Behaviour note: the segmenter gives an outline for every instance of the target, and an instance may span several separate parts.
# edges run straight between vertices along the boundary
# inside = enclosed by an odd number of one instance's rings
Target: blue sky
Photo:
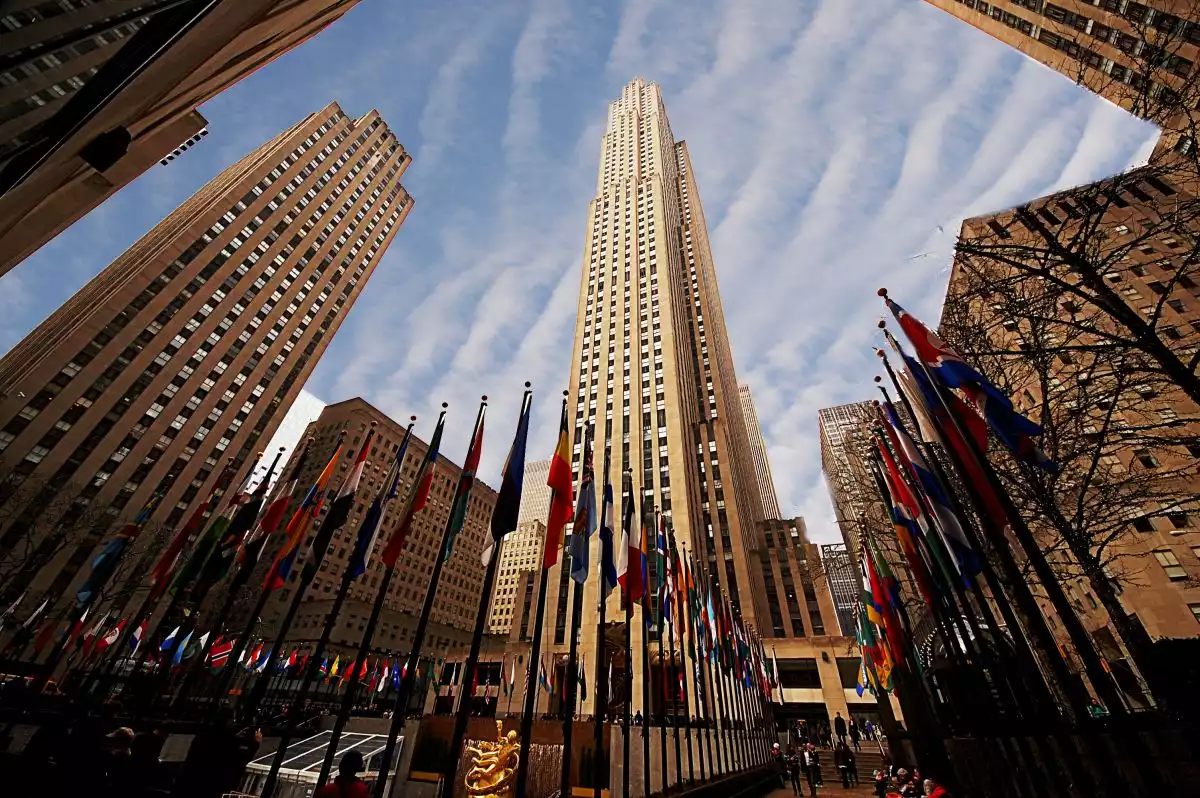
[[[0,351],[6,349],[224,166],[333,99],[350,115],[377,107],[415,159],[403,181],[417,204],[305,389],[326,402],[361,395],[398,419],[419,413],[426,436],[440,402],[452,404],[445,453],[461,460],[479,394],[492,396],[482,476],[495,485],[525,379],[538,390],[531,457],[549,455],[556,429],[559,395],[567,380],[588,200],[593,195],[606,105],[634,75],[661,84],[674,132],[689,142],[713,247],[739,378],[752,386],[784,512],[805,515],[814,540],[838,538],[820,471],[816,415],[819,407],[871,397],[879,285],[911,310],[935,321],[960,219],[1104,176],[1146,159],[1156,131],[920,0],[645,0],[612,4],[551,0],[415,3],[364,0],[338,24],[204,106],[211,134],[170,166],[154,168],[6,276],[0,294]]]

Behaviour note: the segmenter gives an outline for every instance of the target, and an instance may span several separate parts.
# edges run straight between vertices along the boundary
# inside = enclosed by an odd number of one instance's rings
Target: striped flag
[[[452,504],[445,549],[442,553],[443,561],[448,561],[452,554],[454,541],[465,524],[470,498],[481,456],[485,420],[486,402],[480,408],[474,435],[472,439],[462,468]]]
[[[490,527],[491,535],[487,541],[482,553],[482,563],[487,566],[504,536],[516,529],[523,489],[523,481],[531,402],[529,392],[526,392],[517,429],[502,471],[502,482],[491,518]]]
[[[551,495],[543,557],[543,568],[548,569],[558,563],[564,525],[573,515],[573,478],[570,454],[570,442],[566,399],[563,400],[558,441],[552,457],[546,484],[551,488]]]

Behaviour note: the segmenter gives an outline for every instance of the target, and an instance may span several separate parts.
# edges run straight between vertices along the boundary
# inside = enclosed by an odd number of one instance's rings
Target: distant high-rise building
[[[860,573],[844,544],[830,544],[820,546],[821,558],[825,575],[842,635],[849,637],[855,636],[855,609],[858,605],[861,595],[861,582]]]
[[[739,386],[739,393],[756,476],[765,519],[779,519],[782,515],[774,486],[767,450],[760,422],[753,401],[749,385],[744,384]]]
[[[177,0],[17,0],[0,8],[0,276],[136,177],[200,134],[207,124],[196,108],[260,67],[312,37],[356,5],[357,0],[223,0],[207,3],[184,3]]]
[[[521,573],[538,571],[541,565],[542,546],[546,531],[544,522],[535,518],[518,524],[517,529],[506,536],[502,546],[489,616],[488,631],[495,634],[508,635],[512,627],[518,594],[518,585]]]
[[[412,159],[376,112],[348,118],[335,103],[284,131],[226,169],[127,250],[0,360],[0,548],[9,558],[26,556],[26,542],[54,554],[25,568],[19,581],[61,597],[84,572],[96,543],[120,522],[133,518],[154,496],[158,499],[149,523],[174,526],[207,494],[227,461],[240,474],[275,430],[379,262],[413,203],[399,180]]]
[[[761,600],[758,569],[751,566],[762,512],[712,256],[688,146],[673,136],[658,86],[637,78],[624,87],[620,98],[609,105],[594,198],[589,203],[568,398],[574,468],[579,474],[586,430],[592,430],[597,483],[604,480],[606,451],[612,459],[607,472],[614,485],[616,518],[622,514],[621,474],[630,472],[640,519],[644,501],[662,514],[678,542],[734,602],[735,611],[753,623]],[[573,585],[566,566],[549,572],[545,629],[547,651],[562,652],[568,643]],[[581,650],[590,651],[595,644],[599,580],[589,579],[584,589]],[[617,591],[606,606],[609,621],[624,621]],[[597,568],[601,549],[597,535],[588,560]],[[641,645],[641,625],[634,623],[635,645]],[[634,690],[635,704],[640,704],[640,688]],[[582,712],[593,711],[588,698]]]
[[[864,457],[869,441],[869,425],[877,417],[873,404],[867,401],[822,408],[818,412],[822,467],[826,483],[834,509],[835,518],[847,550],[852,559],[857,559],[859,549],[858,539],[869,523],[876,529],[881,518],[884,522],[882,528],[889,528],[877,491]]]
[[[345,525],[335,534],[317,575],[312,581],[287,638],[290,645],[301,647],[317,640],[356,542],[359,524],[386,478],[406,429],[361,398],[355,398],[328,405],[305,432],[312,442],[300,483],[311,484],[328,461],[341,433],[345,432],[344,447],[330,490],[336,490],[353,462],[362,439],[373,422],[376,432],[359,489],[362,497],[353,508]],[[408,653],[432,569],[449,516],[461,469],[443,455],[439,457],[429,503],[416,517],[398,564],[372,644],[372,652],[395,654]],[[470,642],[484,576],[481,554],[485,541],[490,538],[490,517],[496,501],[496,492],[478,480],[473,488],[464,529],[455,539],[454,550],[440,580],[426,644],[429,652],[457,651]],[[409,443],[397,497],[386,508],[365,573],[353,583],[330,639],[334,652],[346,655],[357,648],[384,568],[379,557],[396,524],[420,464],[429,447],[414,434]],[[300,571],[299,561],[288,584],[276,592],[262,615],[269,628],[280,621],[292,597],[291,587]],[[277,537],[261,558],[264,573],[282,541]],[[323,515],[313,520],[313,532],[320,526]],[[297,506],[302,497],[292,499]]]
[[[547,480],[550,464],[549,458],[544,460],[528,461],[525,466],[522,488],[522,493],[518,521],[518,526],[534,520],[546,521],[548,516],[551,493]]]

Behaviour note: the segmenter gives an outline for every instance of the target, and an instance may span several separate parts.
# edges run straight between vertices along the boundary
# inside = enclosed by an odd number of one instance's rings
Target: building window
[[[1180,581],[1187,579],[1187,573],[1181,565],[1173,551],[1169,550],[1157,550],[1153,552],[1156,559],[1162,567],[1168,578],[1172,581]]]

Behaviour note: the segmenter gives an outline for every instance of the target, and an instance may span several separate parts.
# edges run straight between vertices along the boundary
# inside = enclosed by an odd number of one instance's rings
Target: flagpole
[[[697,577],[693,560],[685,543],[684,548],[684,559],[689,575],[689,597],[690,621],[687,628],[691,676],[696,698],[696,717],[707,719],[708,715],[703,676],[698,664],[701,657],[700,635],[698,631],[700,596],[696,582]],[[709,742],[707,722],[697,729],[696,747],[700,770],[700,780],[705,783],[712,768],[712,752]],[[708,756],[708,768],[706,769],[706,752]],[[704,738],[703,744],[700,737]]]
[[[632,632],[634,621],[634,604],[631,588],[631,572],[630,551],[632,542],[634,509],[634,494],[632,486],[632,473],[625,469],[622,473],[622,500],[621,515],[622,535],[619,543],[624,546],[625,583],[621,585],[624,616],[624,710],[621,721],[622,729],[622,789],[621,798],[630,798],[630,777],[629,773],[630,751],[630,729],[632,716],[633,688]]]
[[[474,673],[478,660],[500,559],[503,536],[512,531],[508,529],[492,529],[494,547],[486,566],[474,628],[466,662],[467,671]],[[453,789],[470,714],[470,703],[459,696],[451,742],[439,794],[447,798],[453,798]],[[532,400],[531,384],[526,382],[518,419],[518,431],[516,437],[521,436],[522,422],[529,411]],[[521,440],[520,463],[514,462],[512,453],[505,466],[503,479],[509,479],[508,469],[520,467],[523,472],[524,458],[524,441]],[[523,473],[519,477],[514,473],[516,487],[515,506],[519,506],[520,496],[523,486]],[[511,524],[515,528],[516,517],[502,518],[493,513],[494,522],[506,527]],[[510,685],[508,700],[508,714],[511,714],[511,704],[516,685]],[[495,537],[497,530],[501,532],[500,538]],[[505,675],[501,672],[502,682]]]
[[[120,653],[128,644],[128,639],[143,621],[152,616],[154,612],[146,613],[151,603],[156,603],[162,595],[161,591],[156,591],[153,581],[136,612],[131,618],[127,631],[123,630],[121,637],[113,647],[113,651],[104,660],[99,674],[83,685],[84,690],[90,690],[98,680],[110,675],[120,660]],[[221,470],[210,494],[202,505],[201,512],[214,502],[218,493],[223,493],[223,481],[229,470],[229,463],[232,458],[225,458]],[[139,642],[139,649],[148,641],[143,640]],[[135,673],[131,670],[130,677]]]
[[[963,521],[963,529],[970,543],[980,554],[981,571],[991,589],[991,597],[996,604],[1007,627],[1014,632],[1013,639],[1018,655],[1019,680],[1037,699],[1035,716],[1056,717],[1053,698],[1038,667],[1038,659],[1025,636],[1018,633],[1022,627],[1003,589],[1003,585],[993,567],[987,553],[996,550],[997,546],[984,546],[985,537],[979,535],[961,505],[956,490],[946,490],[947,495],[957,516]],[[885,353],[881,350],[876,351],[909,416],[915,422],[918,418]],[[931,442],[926,442],[924,446],[926,457],[944,486],[949,486],[950,482],[942,467],[941,461],[931,449]],[[999,628],[986,597],[980,597],[977,604],[986,624],[994,630]],[[1025,700],[1017,700],[1014,707],[1022,714],[1026,714]],[[977,594],[982,592],[977,578],[974,583]]]
[[[170,703],[171,707],[188,692],[198,675],[202,672],[209,651],[222,631],[230,613],[256,562],[252,562],[248,559],[237,566],[229,583],[225,598],[210,627],[210,636],[200,648],[196,658],[190,663],[179,690]],[[285,447],[280,447],[260,484],[264,499],[272,476],[282,457]],[[262,502],[243,537],[243,542],[261,520],[260,513],[266,505]]]
[[[1089,679],[1114,716],[1124,714],[1124,707],[1111,680],[1100,665],[1091,641],[1071,606],[1037,543],[985,455],[980,452],[974,440],[964,430],[945,398],[943,388],[921,360],[917,358],[943,409],[965,444],[967,452],[1007,515],[1010,527],[1055,611],[1062,623],[1083,664]],[[1087,692],[1073,680],[1060,656],[1053,656],[1058,650],[1030,593],[1028,601],[1037,615],[1029,619],[1031,630],[1038,636],[1043,647],[1047,646],[1045,660],[1071,701],[1072,709],[1078,718],[1087,718]],[[953,447],[947,447],[948,452],[964,474],[965,469]],[[1007,572],[1012,552],[1000,552]],[[1009,573],[1010,579],[1021,574],[1012,559],[1013,571]],[[879,289],[879,295],[886,298],[886,289]],[[1015,592],[1022,593],[1014,581]],[[997,545],[998,552],[1006,547]]]
[[[353,705],[353,695],[358,682],[358,670],[351,677],[350,684],[340,705],[317,783],[318,788],[327,781],[338,742],[346,724]],[[391,501],[395,494],[407,449],[417,417],[413,414],[406,429],[392,466],[377,495],[376,501],[380,502],[379,515],[375,532],[381,527],[386,509],[383,505]],[[355,656],[355,663],[363,660],[371,646],[375,630],[388,594],[394,572],[394,568],[385,568],[372,607],[365,629]],[[352,574],[354,563],[348,561],[343,576],[343,584],[348,585],[346,575],[351,582],[359,574]],[[371,552],[363,551],[363,566]]]
[[[339,494],[332,503],[316,534],[310,547],[310,557],[303,563],[299,577],[295,584],[295,594],[268,654],[267,662],[260,673],[269,674],[267,678],[258,677],[249,693],[249,700],[244,706],[257,707],[262,703],[266,695],[270,680],[269,676],[277,662],[304,596],[328,550],[333,535],[346,519],[336,519],[332,506],[342,497],[342,491],[346,489],[355,472],[353,467],[343,482]],[[343,573],[343,579],[323,626],[321,635],[314,650],[319,656],[327,645],[347,592],[348,582],[347,576],[351,570],[348,566]],[[356,459],[356,463],[369,452],[377,421],[372,421]],[[311,666],[301,684],[300,690],[295,700],[297,704],[302,704],[311,685],[313,675]],[[262,792],[262,796],[271,796],[274,786],[274,780],[269,773]],[[280,751],[286,748],[285,744],[280,746]],[[288,736],[285,730],[284,739]]]
[[[571,795],[572,747],[575,709],[578,692],[578,640],[582,617],[584,587],[586,583],[586,573],[584,582],[575,581],[574,574],[576,563],[576,542],[572,540],[572,545],[565,548],[562,566],[571,577],[567,585],[572,591],[572,610],[569,631],[568,655],[564,677],[564,689],[565,704],[563,708],[562,731],[564,747],[560,784],[561,796]],[[584,477],[590,466],[591,446],[593,431],[590,421],[584,432],[584,453],[581,461],[579,477],[580,490],[579,507],[584,507],[582,491],[585,487]],[[582,533],[584,538],[584,557],[590,541],[586,533],[591,520],[585,518],[585,528],[578,528],[580,512],[576,512],[571,536]],[[587,484],[585,488],[594,494],[594,479],[592,484]]]
[[[603,741],[605,721],[608,713],[610,685],[602,681],[606,655],[606,609],[609,592],[607,569],[611,561],[605,554],[605,525],[613,523],[609,498],[612,490],[609,480],[611,460],[611,447],[606,444],[601,502],[601,515],[599,532],[601,536],[600,577],[598,587],[598,613],[594,687],[595,692],[594,711],[593,798],[601,798],[603,777],[607,759],[602,755],[604,750]],[[615,555],[615,539],[609,534],[609,555]]]
[[[676,678],[672,680],[672,711],[675,716],[674,727],[677,781],[681,786],[684,782],[681,757],[679,705],[683,704],[684,745],[687,750],[688,772],[688,784],[695,779],[694,762],[690,739],[690,720],[688,716],[686,661],[684,631],[680,631],[679,666],[675,661],[675,628],[681,616],[686,625],[687,611],[677,589],[681,575],[677,572],[679,564],[676,549],[673,530],[667,527],[668,552],[672,565],[672,572],[668,591],[673,595],[675,606],[675,618],[669,626],[670,664]]]
[[[686,560],[678,559],[672,530],[672,542],[671,546],[673,555],[678,562],[680,573],[676,575],[676,586],[683,580],[684,587],[683,595],[676,591],[680,612],[683,622],[680,632],[680,665],[677,671],[681,688],[680,692],[683,709],[684,737],[687,751],[689,782],[695,782],[695,760],[692,748],[690,700],[688,694],[688,642],[691,638],[689,632],[691,617],[690,597],[687,593],[687,588],[684,567]],[[703,766],[702,751],[696,752],[701,761],[701,770],[703,775]]]
[[[384,798],[389,775],[397,741],[407,716],[408,705],[419,668],[421,651],[439,585],[440,579],[455,532],[455,515],[453,507],[448,517],[430,576],[408,659],[412,665],[404,671],[394,705],[389,731],[382,757],[385,770],[374,786],[374,798]],[[483,396],[481,400],[472,441],[473,446],[487,406],[487,397]],[[447,404],[443,402],[442,417],[444,418]]]
[[[650,592],[648,575],[649,571],[647,562],[644,567],[642,604],[640,608],[642,623],[642,639],[641,643],[643,723],[642,729],[643,741],[643,775],[644,789],[643,798],[649,798],[652,794],[651,785],[652,767],[650,738],[652,721],[651,686],[650,649],[649,596]],[[643,507],[642,525],[646,523],[646,507]],[[643,541],[648,546],[648,538],[643,534]],[[653,519],[653,510],[651,506],[649,518]]]
[[[550,569],[545,565],[548,553],[544,551],[535,612],[535,625],[532,637],[529,672],[519,737],[523,744],[531,746],[533,719],[536,701],[536,686],[532,682],[536,677],[533,669],[536,662],[540,667],[547,584]],[[518,768],[515,792],[515,798],[526,798],[529,767]],[[567,404],[568,391],[564,390],[562,404],[562,420],[560,426],[560,445],[562,436],[566,434]],[[547,545],[549,545],[551,537],[561,533],[561,529],[555,530],[547,528]],[[553,510],[556,493],[552,488],[551,510]],[[554,524],[558,523],[557,519],[548,517]],[[554,465],[552,460],[551,471]]]
[[[663,690],[660,720],[660,743],[662,792],[665,796],[670,790],[666,721],[668,696],[666,689],[667,670],[664,649],[665,602],[666,594],[664,590],[665,568],[665,554],[666,539],[663,533],[662,518],[659,510],[656,506],[654,510],[656,561],[656,588],[659,593],[659,602],[657,616],[655,620],[655,638],[657,643]],[[678,782],[679,774],[677,770],[676,777]]]

